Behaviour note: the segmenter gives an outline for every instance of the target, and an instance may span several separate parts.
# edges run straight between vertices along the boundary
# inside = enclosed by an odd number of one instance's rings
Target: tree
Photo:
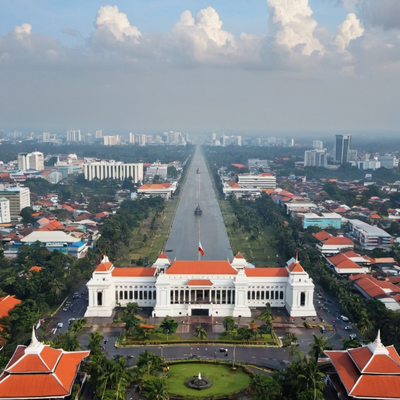
[[[167,167],[167,176],[170,178],[174,179],[178,178],[179,173],[178,172],[176,168],[172,165],[171,165]]]
[[[232,331],[235,325],[235,322],[232,316],[228,316],[224,318],[222,323],[224,327],[226,332]]]
[[[167,318],[166,316],[162,322],[161,321],[160,327],[163,332],[166,333],[172,334],[175,333],[179,325],[178,323],[171,318],[167,316]]]
[[[325,350],[332,347],[332,345],[327,342],[323,337],[322,335],[319,336],[313,335],[313,339],[314,341],[310,349],[309,354],[315,358],[315,362],[317,362],[319,357],[319,356],[323,354]]]
[[[258,373],[251,375],[250,388],[251,386],[253,396],[255,400],[277,400],[281,398],[281,394],[282,390],[280,383],[274,378],[269,376],[265,376]]]
[[[149,375],[154,372],[158,370],[164,363],[164,360],[159,356],[153,353],[151,353],[146,350],[145,351],[139,354],[137,360],[137,367],[141,367],[145,366],[147,370],[147,375]]]
[[[72,326],[69,327],[69,330],[74,333],[78,333],[82,331],[84,326],[86,323],[86,319],[82,319],[84,318],[76,320],[75,320],[72,325]]]
[[[28,223],[32,222],[32,215],[34,212],[34,211],[32,207],[25,207],[20,211],[20,215],[22,218],[22,220],[25,224]]]
[[[148,400],[168,400],[169,398],[168,386],[166,378],[150,376],[144,379],[141,392]]]
[[[194,332],[194,336],[195,336],[201,340],[206,339],[207,337],[207,333],[204,328],[200,325],[199,326],[195,328]]]

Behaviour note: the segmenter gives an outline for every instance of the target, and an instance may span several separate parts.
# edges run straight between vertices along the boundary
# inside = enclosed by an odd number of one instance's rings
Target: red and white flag
[[[202,247],[201,242],[199,242],[198,250],[203,257],[204,255],[204,251]]]

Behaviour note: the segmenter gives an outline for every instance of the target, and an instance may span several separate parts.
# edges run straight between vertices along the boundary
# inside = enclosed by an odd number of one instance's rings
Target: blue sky
[[[156,131],[173,129],[190,132],[216,131],[329,130],[397,129],[400,124],[396,93],[399,89],[400,59],[400,0],[207,0],[135,0],[110,3],[95,1],[14,0],[1,2],[0,47],[0,85],[7,94],[0,99],[0,129],[65,130],[74,127],[89,131],[97,129],[122,132]]]

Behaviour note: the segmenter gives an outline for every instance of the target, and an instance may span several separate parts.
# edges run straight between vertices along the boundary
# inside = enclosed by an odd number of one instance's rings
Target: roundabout
[[[169,391],[172,397],[177,396],[187,399],[216,398],[233,394],[247,389],[250,382],[250,376],[245,372],[243,368],[232,369],[230,365],[209,363],[179,363],[175,364],[169,364],[169,370],[167,374]]]

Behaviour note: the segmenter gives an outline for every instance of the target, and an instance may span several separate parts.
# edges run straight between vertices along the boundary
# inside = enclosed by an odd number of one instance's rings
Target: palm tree
[[[312,359],[307,363],[304,374],[299,374],[298,379],[306,383],[307,390],[313,389],[313,400],[317,400],[318,392],[321,392],[324,388],[324,384],[322,380],[325,375],[318,370],[317,361]]]
[[[169,400],[169,395],[167,386],[167,382],[165,378],[155,377],[156,378],[152,378],[144,380],[143,387],[141,393],[149,400]]]
[[[311,347],[309,353],[310,355],[314,356],[316,363],[318,360],[319,356],[323,354],[324,352],[329,346],[328,342],[324,339],[322,335],[319,336],[313,335],[314,342]]]
[[[207,333],[201,325],[199,325],[194,331],[194,336],[195,336],[201,340],[206,339],[207,337]]]
[[[50,292],[53,293],[55,301],[56,299],[57,301],[60,297],[62,292],[65,287],[65,286],[58,277],[53,277],[51,281],[49,282],[50,286]]]
[[[74,333],[78,333],[82,331],[84,326],[86,323],[86,319],[79,319],[75,321],[74,322],[70,328],[70,331]]]

